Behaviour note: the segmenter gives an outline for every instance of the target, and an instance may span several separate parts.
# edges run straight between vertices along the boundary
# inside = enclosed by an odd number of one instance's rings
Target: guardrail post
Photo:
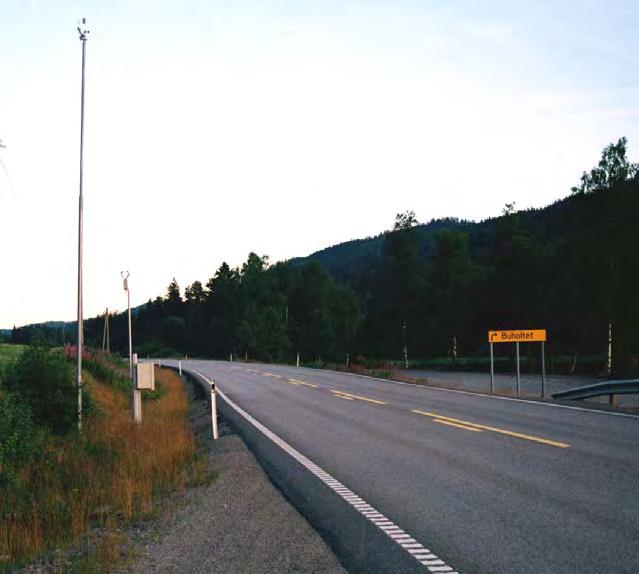
[[[615,406],[616,404],[615,394],[614,393],[610,393],[609,396],[609,406]]]
[[[211,411],[211,415],[213,438],[214,440],[218,440],[217,412],[216,403],[216,399],[215,382],[210,380],[210,385]]]

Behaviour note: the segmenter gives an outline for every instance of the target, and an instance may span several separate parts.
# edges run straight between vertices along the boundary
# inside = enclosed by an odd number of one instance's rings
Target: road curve
[[[639,417],[607,413],[402,384],[334,372],[271,365],[188,360],[181,364],[212,379],[235,406],[256,422],[247,426],[251,445],[268,443],[260,457],[276,483],[319,529],[350,571],[366,571],[372,563],[378,572],[420,571],[477,573],[514,572],[639,572]],[[268,431],[291,449],[290,453],[263,434]]]

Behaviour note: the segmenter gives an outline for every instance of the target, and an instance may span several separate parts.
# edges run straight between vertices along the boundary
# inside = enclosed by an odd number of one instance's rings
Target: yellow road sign
[[[519,330],[497,331],[489,331],[488,336],[488,341],[491,343],[504,343],[527,342],[543,342],[547,340],[545,329],[539,329],[535,330]]]

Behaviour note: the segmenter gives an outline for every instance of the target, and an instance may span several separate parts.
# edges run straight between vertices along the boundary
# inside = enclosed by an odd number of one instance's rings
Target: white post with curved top
[[[215,382],[210,380],[210,387],[211,409],[211,417],[213,437],[216,441],[218,438],[217,413],[216,403],[216,399]]]

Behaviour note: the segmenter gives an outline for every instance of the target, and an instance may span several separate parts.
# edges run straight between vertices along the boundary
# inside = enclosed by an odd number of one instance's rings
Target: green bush
[[[0,487],[14,484],[17,480],[17,472],[36,458],[41,452],[44,435],[41,429],[37,428],[33,420],[31,412],[27,405],[23,403],[11,392],[0,396]]]
[[[17,361],[8,367],[3,378],[3,386],[29,406],[37,423],[48,428],[56,434],[64,434],[76,426],[77,420],[77,390],[74,380],[74,370],[72,365],[60,352],[41,346],[27,348]],[[90,411],[91,403],[89,393],[83,391],[83,411]]]

